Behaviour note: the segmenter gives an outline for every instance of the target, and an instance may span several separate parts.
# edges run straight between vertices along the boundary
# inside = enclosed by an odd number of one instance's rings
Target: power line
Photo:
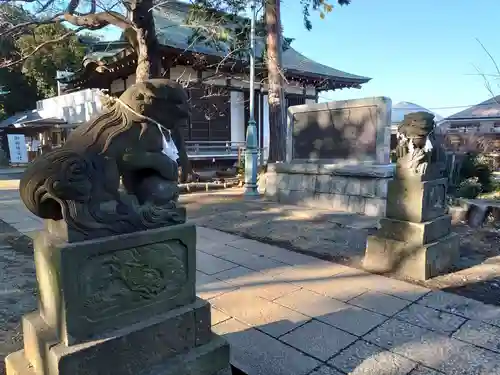
[[[490,103],[481,103],[469,105],[458,105],[454,106],[436,107],[426,107],[423,109],[434,110],[438,110],[455,109],[459,109],[475,107],[486,106],[490,106],[495,103],[488,102]],[[332,101],[332,99],[320,95],[320,98],[325,99]],[[499,106],[499,111],[500,109],[500,99],[497,103]]]

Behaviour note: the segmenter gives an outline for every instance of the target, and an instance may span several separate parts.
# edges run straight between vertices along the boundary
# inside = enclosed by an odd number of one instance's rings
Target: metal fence
[[[186,141],[185,143],[189,159],[195,160],[208,159],[234,159],[239,165],[244,158],[244,154],[246,147],[246,142],[216,141]],[[258,148],[258,164],[262,165],[266,163],[266,152],[267,148]]]
[[[186,150],[189,158],[192,159],[233,159],[237,160],[238,158],[240,148],[245,146],[245,142],[219,141],[186,141]]]

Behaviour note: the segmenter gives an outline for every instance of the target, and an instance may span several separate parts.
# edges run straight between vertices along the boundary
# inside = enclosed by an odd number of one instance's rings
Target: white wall
[[[82,123],[88,121],[91,117],[100,112],[102,107],[99,95],[97,89],[87,89],[71,93],[42,100],[37,102],[37,108],[40,112],[40,115],[45,118],[60,118],[71,124]]]
[[[232,91],[230,93],[230,120],[231,138],[231,142],[245,142],[245,119],[244,96],[244,92]]]

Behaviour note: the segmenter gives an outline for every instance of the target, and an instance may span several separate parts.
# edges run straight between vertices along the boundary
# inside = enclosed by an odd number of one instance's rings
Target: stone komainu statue
[[[31,212],[42,218],[64,224],[69,242],[154,228],[185,222],[185,210],[177,207],[178,191],[178,164],[164,153],[164,139],[160,126],[171,131],[172,137],[179,151],[179,160],[187,160],[184,143],[180,135],[179,123],[186,120],[189,114],[189,104],[184,89],[176,83],[165,79],[152,79],[129,87],[117,100],[111,99],[102,114],[74,130],[63,146],[39,157],[27,168],[20,182],[20,194],[23,202]],[[122,180],[125,191],[119,189]]]
[[[436,125],[434,119],[434,115],[430,113],[421,111],[407,114],[398,128],[398,144],[396,148],[397,165],[417,175],[427,175],[431,173],[435,177],[441,177],[444,166],[444,156],[442,147],[436,141],[434,134]]]

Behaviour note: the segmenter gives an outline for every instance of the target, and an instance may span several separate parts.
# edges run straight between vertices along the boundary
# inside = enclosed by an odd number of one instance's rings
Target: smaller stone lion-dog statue
[[[398,144],[396,148],[396,162],[399,167],[398,172],[408,175],[441,177],[444,165],[442,162],[442,148],[437,143],[434,136],[435,126],[434,115],[430,113],[421,111],[422,112],[415,112],[405,115],[402,123],[398,128]]]
[[[164,79],[152,79],[131,86],[117,99],[110,98],[103,112],[95,118],[80,126],[72,132],[63,146],[38,157],[25,171],[20,182],[20,193],[22,201],[31,212],[50,223],[49,227],[62,233],[67,241],[71,242],[173,225],[185,222],[186,216],[185,209],[177,206],[178,194],[178,164],[164,153],[165,139],[162,129],[178,129],[179,121],[185,121],[189,114],[188,98],[183,88],[175,82]],[[186,152],[182,139],[176,143],[179,153]],[[125,191],[119,190],[121,180]]]

